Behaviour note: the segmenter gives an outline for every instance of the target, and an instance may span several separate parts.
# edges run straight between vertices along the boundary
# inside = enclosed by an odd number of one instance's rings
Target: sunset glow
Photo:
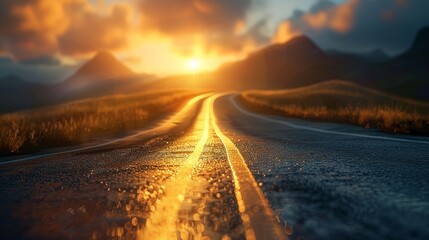
[[[193,71],[198,71],[200,69],[201,65],[201,61],[198,59],[192,59],[188,61],[188,68]]]
[[[429,166],[429,17],[429,1],[415,0],[0,0],[0,188],[5,194],[1,195],[0,227],[1,239],[81,239],[232,240],[347,239],[362,240],[429,239],[429,199]]]

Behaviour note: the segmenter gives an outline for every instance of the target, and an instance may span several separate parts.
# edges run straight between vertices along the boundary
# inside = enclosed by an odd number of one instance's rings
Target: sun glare
[[[200,60],[198,59],[192,59],[188,61],[188,68],[193,71],[197,71],[200,68],[201,64]]]

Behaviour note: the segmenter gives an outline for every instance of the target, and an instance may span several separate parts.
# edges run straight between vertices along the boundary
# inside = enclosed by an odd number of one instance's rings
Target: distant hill
[[[334,79],[340,79],[357,82],[361,81],[360,76],[362,72],[366,72],[372,63],[388,57],[381,50],[375,50],[369,53],[362,55],[347,53],[336,51],[324,51],[306,36],[299,36],[285,43],[272,45],[259,50],[252,53],[242,60],[234,62],[230,62],[223,65],[217,70],[211,73],[204,73],[198,74],[195,78],[190,75],[184,75],[168,77],[161,80],[153,84],[153,88],[183,87],[193,87],[223,89],[237,89],[241,90],[252,89],[283,89],[299,87]]]
[[[306,36],[296,37],[286,43],[271,45],[250,54],[245,59],[224,64],[216,71],[209,73],[200,73],[195,76],[189,75],[172,76],[154,82],[151,86],[153,89],[179,87],[195,87],[227,90],[270,89],[287,89],[300,87],[335,79],[340,79],[393,94],[423,100],[429,100],[429,27],[420,31],[410,49],[396,57],[390,57],[380,49],[375,49],[367,53],[355,54],[336,51],[324,51],[320,48]]]
[[[285,43],[272,45],[251,54],[245,60],[227,64],[221,67],[216,73],[217,79],[228,79],[230,84],[242,89],[259,88],[273,89],[297,87],[324,81],[342,76],[344,74],[343,69],[337,69],[337,63],[326,54],[315,44],[308,38],[304,36],[299,36]]]
[[[0,113],[1,113],[19,110],[35,107],[42,105],[42,98],[39,93],[45,90],[46,85],[39,84],[26,81],[14,75],[11,75],[0,78]]]
[[[365,84],[394,94],[409,97],[425,100],[429,100],[429,26],[419,31],[412,46],[406,51],[400,55],[384,62],[372,65],[370,69],[362,76],[369,81]]]
[[[98,53],[91,59],[87,62],[79,69],[68,79],[65,82],[70,85],[87,85],[94,84],[94,82],[104,81],[114,79],[121,78],[135,74],[131,70],[122,63],[116,59],[113,55],[107,52],[102,51]]]
[[[307,37],[299,36],[285,43],[272,45],[250,54],[246,59],[221,66],[214,74],[214,82],[221,86],[228,86],[235,89],[285,89],[299,87],[334,79],[340,79],[361,84],[362,85],[398,95],[423,100],[429,100],[429,26],[419,32],[412,46],[401,55],[391,58],[381,50],[377,49],[365,54],[353,54],[334,51],[323,51]]]
[[[286,116],[325,121],[351,123],[365,127],[378,128],[384,131],[395,133],[401,133],[425,135],[429,135],[429,117],[427,114],[429,110],[429,103],[399,97],[376,90],[364,87],[351,82],[336,80],[333,80],[298,88],[282,90],[258,90],[246,91],[241,94],[240,99],[246,106],[255,111]]]
[[[131,70],[118,60],[110,53],[102,51],[97,54],[80,68],[70,77],[63,82],[54,87],[55,89],[55,93],[54,100],[61,102],[80,99],[96,97],[114,94],[125,91],[132,90],[131,85],[139,83],[142,78],[146,78],[149,76],[144,74],[138,75],[134,74]],[[124,88],[130,88],[127,90]]]
[[[402,57],[412,58],[417,61],[426,61],[427,63],[427,58],[422,58],[422,56],[428,57],[429,53],[429,26],[427,26],[420,30],[413,44],[409,50],[404,54],[403,53]]]
[[[375,63],[377,62],[381,62],[389,60],[390,57],[384,51],[380,49],[375,49],[367,53],[362,55],[367,61]]]
[[[326,50],[325,53],[329,55],[331,58],[335,58],[343,63],[351,64],[361,64],[359,65],[374,63],[383,62],[389,60],[390,57],[382,50],[380,49],[374,49],[370,51],[365,53],[352,53],[344,52],[336,50]]]
[[[225,64],[218,69],[214,74],[218,82],[225,86],[232,86],[236,89],[283,89],[299,87],[334,79],[341,79],[361,83],[363,82],[362,73],[367,72],[371,65],[389,59],[389,58],[382,50],[376,49],[370,52],[360,55],[332,50],[324,51],[306,36],[298,36],[285,43],[272,45],[250,54],[245,60]]]
[[[121,94],[142,91],[149,80],[155,77],[147,74],[135,74],[127,67],[108,52],[99,52],[81,67],[70,77],[59,83],[50,85],[33,83],[22,79],[14,74],[0,79],[0,113],[2,113],[56,104],[69,101],[98,97],[116,94]]]

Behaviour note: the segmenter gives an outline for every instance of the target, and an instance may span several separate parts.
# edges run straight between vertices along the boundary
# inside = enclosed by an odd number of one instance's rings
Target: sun
[[[201,65],[201,61],[198,59],[190,59],[188,62],[188,68],[193,71],[196,71],[200,69]]]

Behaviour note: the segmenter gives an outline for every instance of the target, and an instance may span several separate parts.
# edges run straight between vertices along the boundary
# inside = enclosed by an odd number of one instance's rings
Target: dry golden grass
[[[83,100],[44,108],[3,115],[0,116],[0,153],[4,153],[31,152],[42,148],[62,146],[83,143],[92,138],[118,134],[124,131],[143,127],[150,120],[159,115],[168,111],[174,111],[173,107],[178,107],[176,103],[180,102],[201,93],[200,91],[180,90],[165,90],[161,91],[153,91],[136,94],[111,96],[107,97]]]
[[[276,91],[248,91],[241,94],[241,101],[255,110],[281,114],[286,116],[303,118],[316,120],[327,121],[351,123],[366,127],[376,128],[393,133],[429,134],[429,103],[422,102],[401,98],[370,89],[352,83],[336,80],[326,82],[305,87],[293,89]]]

